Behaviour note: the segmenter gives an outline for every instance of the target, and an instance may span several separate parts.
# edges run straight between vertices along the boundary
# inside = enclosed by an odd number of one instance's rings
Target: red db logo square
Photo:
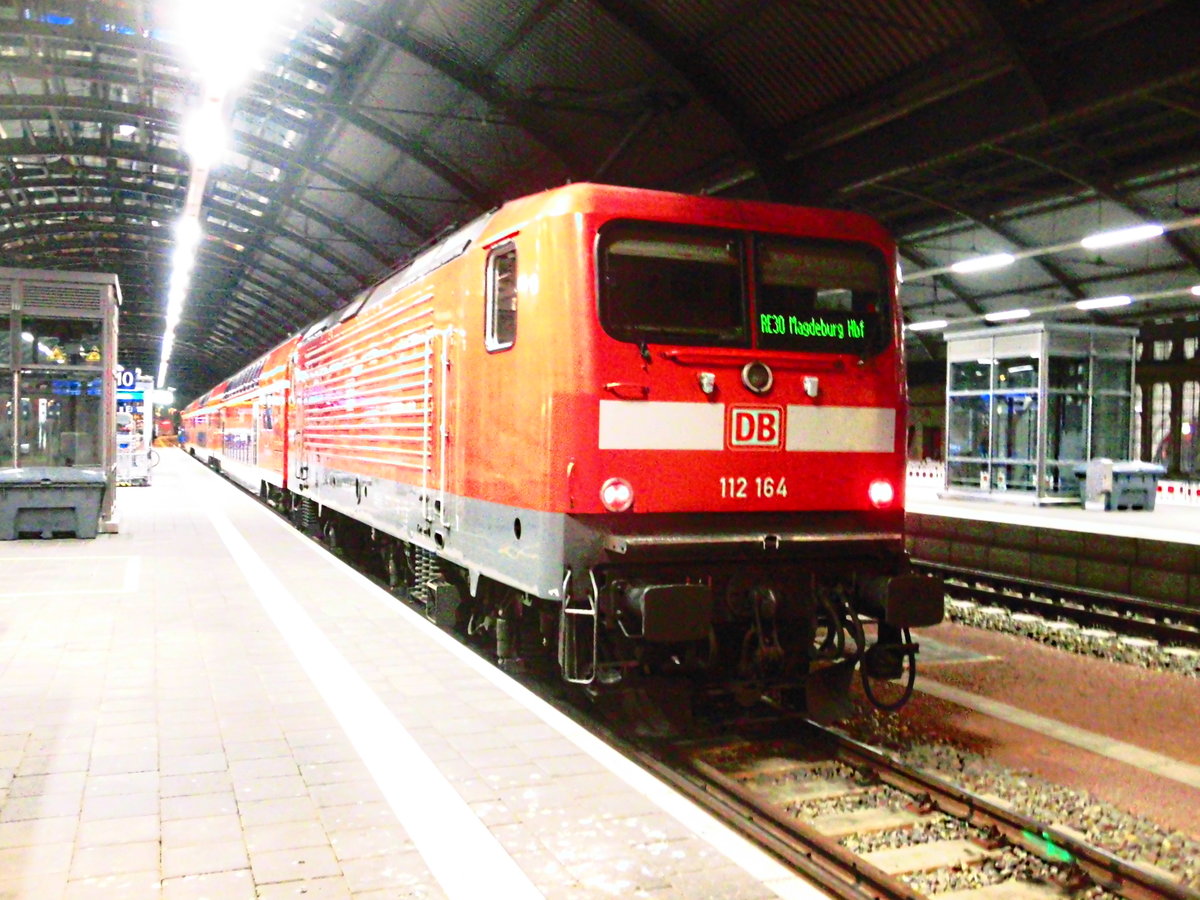
[[[784,423],[783,409],[779,407],[734,407],[730,408],[727,429],[728,446],[736,448],[757,449],[780,449],[783,445]]]

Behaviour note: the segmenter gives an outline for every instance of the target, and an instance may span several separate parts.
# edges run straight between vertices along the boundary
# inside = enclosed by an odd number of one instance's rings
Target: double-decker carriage
[[[447,236],[347,305],[282,344],[184,410],[184,429],[192,452],[290,510],[298,522],[373,565],[443,625],[490,642],[502,665],[549,664],[568,681],[600,687],[675,675],[744,697],[773,696],[822,710],[847,693],[853,668],[860,665],[869,693],[916,665],[908,628],[941,621],[941,585],[908,573],[903,541],[906,394],[894,245],[877,222],[851,213],[578,183],[511,202]]]

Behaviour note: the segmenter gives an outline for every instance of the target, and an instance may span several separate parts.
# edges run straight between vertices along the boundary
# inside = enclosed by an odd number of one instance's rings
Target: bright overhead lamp
[[[1012,254],[1004,252],[971,258],[957,262],[951,265],[951,271],[961,274],[965,274],[991,270],[1005,267],[1014,263],[1016,259]]]
[[[1020,308],[1000,311],[989,313],[984,316],[987,321],[992,322],[1005,321],[1025,318],[1031,315],[1030,309]]]
[[[917,332],[922,331],[942,329],[948,325],[948,321],[944,319],[935,319],[905,325],[905,330]]]
[[[182,149],[190,158],[194,167],[207,170],[215,166],[227,150],[228,144],[227,131],[220,104],[209,102],[192,112],[185,121],[182,133],[183,143]]]
[[[1200,284],[1190,287],[1190,293],[1196,296],[1200,296]]]
[[[1164,228],[1157,224],[1146,224],[1096,234],[1085,237],[1080,241],[1080,245],[1087,249],[1098,249],[1142,241],[1159,236],[1164,233]]]
[[[1076,308],[1082,310],[1090,310],[1128,305],[1132,303],[1132,297],[1125,295],[1117,295],[1113,296],[1087,299],[1078,301],[1075,304]]]

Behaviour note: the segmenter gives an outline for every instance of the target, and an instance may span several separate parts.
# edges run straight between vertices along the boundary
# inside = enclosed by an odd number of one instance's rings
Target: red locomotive
[[[906,629],[941,621],[941,586],[908,573],[903,541],[906,393],[894,244],[876,222],[856,214],[578,183],[514,201],[473,221],[188,406],[182,417],[187,448],[353,555],[374,561],[439,623],[492,643],[502,665],[550,661],[565,680],[599,687],[677,673],[743,697],[771,696],[818,711],[845,694],[859,663],[869,691],[907,670],[910,691],[916,651]]]

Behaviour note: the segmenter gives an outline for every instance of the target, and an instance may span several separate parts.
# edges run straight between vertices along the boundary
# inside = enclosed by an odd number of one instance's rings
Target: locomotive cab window
[[[758,345],[763,348],[807,352],[849,353],[861,356],[873,355],[885,347],[890,330],[888,283],[884,258],[868,245],[811,242],[780,238],[760,238],[757,245],[757,309]]]
[[[616,222],[601,230],[598,252],[600,319],[605,330],[620,341],[710,346],[748,346],[743,285],[741,244],[736,234],[703,229],[665,226],[651,223]]]
[[[486,348],[490,351],[505,350],[515,343],[517,323],[517,253],[515,245],[508,243],[494,249],[489,256],[487,264],[486,313]]]

